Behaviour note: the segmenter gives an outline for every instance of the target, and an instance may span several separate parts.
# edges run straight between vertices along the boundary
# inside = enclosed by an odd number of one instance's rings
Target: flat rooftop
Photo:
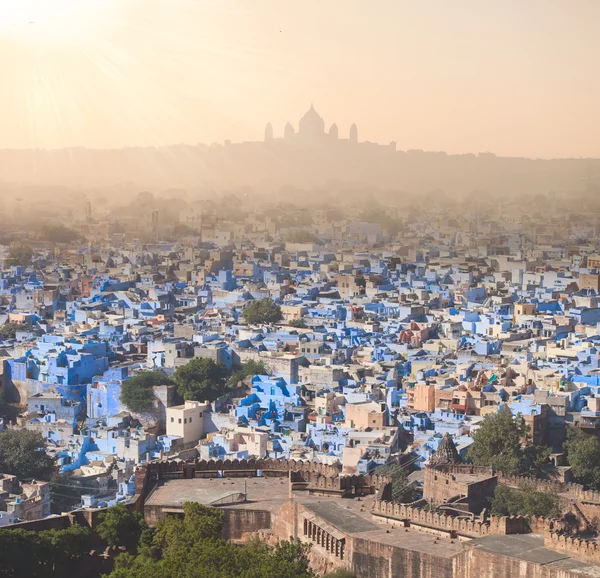
[[[472,547],[503,556],[531,562],[561,570],[581,573],[582,578],[600,578],[600,566],[587,562],[575,559],[562,552],[555,551],[544,547],[544,539],[542,535],[536,534],[527,534],[523,535],[492,535],[475,539],[467,544]]]
[[[481,482],[488,479],[492,478],[497,476],[487,473],[475,473],[471,474],[466,472],[461,472],[457,473],[452,474],[457,482],[465,484],[469,484]]]
[[[451,558],[472,547],[502,556],[545,565],[561,570],[581,573],[582,578],[600,578],[600,566],[571,558],[566,554],[545,548],[543,536],[533,534],[501,536],[493,535],[474,539],[467,542],[431,534],[414,528],[394,527],[375,520],[371,514],[374,496],[357,499],[340,499],[315,496],[309,496],[307,492],[295,492],[294,500],[316,516],[346,534],[422,553],[434,553],[439,556]],[[289,500],[288,478],[262,478],[205,478],[162,480],[149,494],[145,502],[149,506],[160,506],[166,509],[181,509],[186,502],[195,502],[205,505],[210,505],[220,500],[227,501],[228,497],[247,492],[247,502],[220,504],[221,509],[239,509],[275,511]]]
[[[236,508],[269,510],[270,511],[278,509],[289,497],[288,478],[260,478],[206,478],[162,480],[150,493],[145,501],[146,505],[173,508],[182,507],[185,502],[195,502],[205,505],[209,505],[227,494],[247,492],[247,502],[234,504]]]

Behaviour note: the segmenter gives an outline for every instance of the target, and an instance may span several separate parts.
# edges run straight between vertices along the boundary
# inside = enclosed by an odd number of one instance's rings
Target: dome
[[[329,134],[332,138],[337,139],[339,134],[337,125],[335,123],[330,127]]]
[[[311,104],[310,108],[304,116],[300,119],[299,126],[299,134],[314,136],[317,135],[323,135],[325,130],[325,125],[324,121]]]

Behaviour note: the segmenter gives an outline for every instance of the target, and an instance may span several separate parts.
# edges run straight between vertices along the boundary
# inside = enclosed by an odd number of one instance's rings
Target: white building
[[[184,445],[185,444],[200,440],[204,435],[204,412],[210,411],[210,404],[196,401],[186,401],[183,405],[170,407],[166,409],[166,432],[167,436],[177,436],[183,438]]]

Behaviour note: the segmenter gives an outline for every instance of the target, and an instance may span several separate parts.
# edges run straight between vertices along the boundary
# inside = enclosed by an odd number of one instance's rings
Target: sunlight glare
[[[9,39],[16,42],[49,44],[56,43],[71,43],[75,40],[86,37],[106,22],[108,16],[114,15],[119,5],[119,0],[0,0],[0,40]]]

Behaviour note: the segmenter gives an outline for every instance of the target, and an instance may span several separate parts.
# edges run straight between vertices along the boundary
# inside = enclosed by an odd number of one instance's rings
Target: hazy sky
[[[385,142],[396,139],[399,148],[468,152],[491,151],[502,155],[600,157],[600,76],[597,61],[600,55],[600,0],[0,0],[0,148],[83,146],[108,147],[262,139],[265,122],[271,121],[278,137],[287,121],[296,122],[313,102],[328,126],[336,121],[342,138],[347,136],[350,123],[357,122],[360,139]]]

